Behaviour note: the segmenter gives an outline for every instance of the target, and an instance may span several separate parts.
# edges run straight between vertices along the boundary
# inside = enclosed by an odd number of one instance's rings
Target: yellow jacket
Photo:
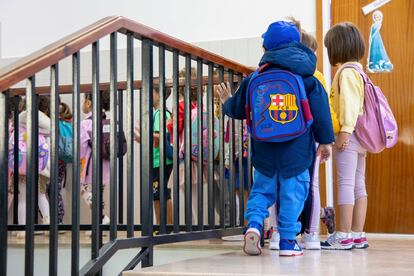
[[[317,78],[320,83],[321,83],[325,90],[328,95],[329,100],[329,104],[332,121],[334,133],[338,133],[340,131],[340,127],[337,116],[334,109],[333,108],[332,100],[333,100],[331,95],[329,95],[325,79],[323,75],[320,71],[316,70],[314,74],[314,77]]]
[[[331,95],[333,99],[333,107],[336,114],[338,114],[338,118],[340,127],[340,132],[344,132],[352,134],[355,128],[358,117],[363,114],[364,94],[364,83],[360,74],[355,70],[351,68],[342,69],[342,67],[348,64],[353,64],[359,66],[362,70],[362,65],[357,62],[348,62],[341,66],[338,71],[333,80]],[[340,88],[340,94],[339,91],[339,86]]]

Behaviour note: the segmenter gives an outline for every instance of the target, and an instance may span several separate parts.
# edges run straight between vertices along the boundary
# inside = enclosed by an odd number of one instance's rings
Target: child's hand
[[[134,130],[134,138],[135,142],[140,143],[140,131],[139,127],[135,127]]]
[[[350,134],[345,132],[340,132],[338,136],[337,136],[335,141],[335,145],[339,150],[343,151],[347,148],[349,144]]]
[[[330,150],[331,146],[330,144],[325,145],[321,144],[318,147],[317,154],[320,158],[320,163],[322,163],[326,162],[330,158],[331,152]]]
[[[217,90],[221,101],[223,104],[231,97],[231,88],[229,82],[225,83],[227,84],[222,83],[217,86]]]

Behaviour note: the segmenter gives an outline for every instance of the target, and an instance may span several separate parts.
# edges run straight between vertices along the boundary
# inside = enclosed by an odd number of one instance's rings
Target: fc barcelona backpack
[[[246,106],[247,122],[248,128],[252,138],[257,141],[266,142],[285,142],[296,138],[305,133],[312,123],[313,120],[302,77],[285,70],[275,69],[267,69],[269,65],[265,64],[253,73],[248,86]]]

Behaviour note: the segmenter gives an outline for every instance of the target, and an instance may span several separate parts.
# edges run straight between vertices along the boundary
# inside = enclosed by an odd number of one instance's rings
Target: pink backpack
[[[40,133],[39,132],[38,141],[38,170],[39,174],[49,178],[50,176],[50,159],[49,144],[46,136]],[[26,175],[27,171],[26,161],[27,157],[26,136],[27,138],[26,128],[19,125],[18,153],[18,171],[19,175]],[[9,170],[12,171],[14,170],[14,136],[12,132],[9,143]]]
[[[357,71],[362,77],[365,85],[364,98],[363,115],[359,116],[355,129],[355,134],[362,146],[370,153],[378,153],[382,151],[386,148],[391,148],[397,143],[398,137],[398,127],[394,116],[386,98],[379,87],[374,85],[372,82],[362,69],[355,65],[350,64],[343,67],[342,70],[346,68],[351,68]]]

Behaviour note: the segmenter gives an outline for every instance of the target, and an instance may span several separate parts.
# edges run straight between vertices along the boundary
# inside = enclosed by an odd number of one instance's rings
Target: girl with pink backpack
[[[46,195],[47,185],[49,184],[50,172],[50,157],[49,153],[50,143],[50,96],[39,96],[39,110],[38,114],[39,136],[38,138],[39,142],[39,161],[38,198],[38,205],[42,220],[41,219],[42,224],[50,224],[50,219],[49,202]],[[26,165],[26,158],[27,150],[26,146],[27,130],[27,113],[24,109],[19,115],[19,126],[14,126],[11,130],[9,145],[9,171],[13,174],[14,164],[14,132],[17,128],[19,132],[18,157],[17,163],[19,164],[18,169],[19,176],[18,181],[19,196],[18,197],[18,223],[22,225],[26,224],[26,174],[27,170]],[[25,232],[17,232],[17,238],[25,239]],[[14,186],[10,184],[10,193],[14,192]]]
[[[378,153],[384,149],[394,146],[397,140],[397,124],[385,97],[379,88],[373,85],[362,69],[362,65],[358,62],[364,57],[365,47],[363,38],[357,27],[351,23],[339,23],[331,28],[326,35],[324,43],[327,48],[330,62],[332,66],[340,66],[333,80],[331,97],[334,101],[334,109],[339,118],[340,130],[336,135],[335,145],[336,151],[336,167],[338,178],[338,201],[339,211],[337,231],[328,238],[325,242],[321,242],[322,249],[350,250],[354,248],[361,249],[368,247],[368,241],[363,231],[367,208],[367,196],[365,180],[366,158],[367,152]]]

